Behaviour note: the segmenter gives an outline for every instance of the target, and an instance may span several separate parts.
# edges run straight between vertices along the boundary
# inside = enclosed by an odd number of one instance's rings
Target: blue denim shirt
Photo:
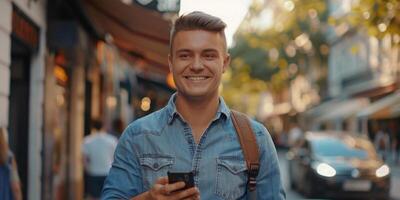
[[[239,141],[230,117],[230,111],[222,97],[215,117],[205,131],[197,145],[195,141],[189,124],[185,122],[177,111],[174,103],[175,95],[173,95],[166,107],[133,122],[125,130],[116,149],[112,166],[103,188],[102,199],[129,199],[150,189],[157,179],[162,176],[167,176],[167,171],[176,171],[180,172],[193,171],[195,175],[195,185],[199,188],[201,199],[206,200],[219,200],[246,199],[248,195],[246,188],[247,179],[245,162]],[[260,155],[260,169],[257,179],[257,200],[268,199],[268,200],[285,199],[285,193],[282,185],[276,150],[269,134],[265,127],[252,119],[252,128],[256,134]]]

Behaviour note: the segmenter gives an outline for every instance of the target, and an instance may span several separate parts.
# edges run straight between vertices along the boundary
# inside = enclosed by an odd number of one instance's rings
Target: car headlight
[[[385,164],[383,165],[376,170],[375,175],[378,177],[382,177],[386,176],[390,173],[390,169],[389,166],[388,166]]]
[[[333,167],[328,164],[324,163],[319,163],[316,167],[316,169],[315,167],[317,173],[322,176],[328,177],[332,177],[336,175],[336,171]]]

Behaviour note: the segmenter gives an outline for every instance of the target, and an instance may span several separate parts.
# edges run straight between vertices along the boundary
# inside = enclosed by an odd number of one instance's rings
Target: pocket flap
[[[166,166],[171,165],[175,162],[174,161],[173,157],[167,156],[156,156],[153,155],[149,156],[144,156],[140,158],[140,163],[142,166],[146,166],[156,171]]]
[[[247,170],[247,168],[244,160],[242,160],[235,158],[217,158],[217,164],[223,166],[233,173],[233,174],[237,174],[239,173]]]

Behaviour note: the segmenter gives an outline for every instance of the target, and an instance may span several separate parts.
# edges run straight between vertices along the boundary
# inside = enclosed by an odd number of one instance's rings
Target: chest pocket
[[[245,192],[246,192],[247,174],[246,172],[247,168],[244,160],[237,157],[221,157],[217,159],[217,167],[216,186],[215,191],[216,195],[217,195],[223,199],[227,200],[231,200],[238,199],[244,196]]]
[[[143,174],[144,189],[147,190],[153,185],[158,178],[163,176],[167,176],[167,171],[171,168],[174,163],[174,159],[172,156],[164,155],[145,155],[140,158],[140,165],[142,166]]]

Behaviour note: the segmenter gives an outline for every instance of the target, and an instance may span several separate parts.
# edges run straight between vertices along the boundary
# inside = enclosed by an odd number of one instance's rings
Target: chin
[[[212,93],[202,92],[180,92],[181,95],[184,96],[189,99],[203,99],[213,97],[219,94],[216,94],[216,95]]]

